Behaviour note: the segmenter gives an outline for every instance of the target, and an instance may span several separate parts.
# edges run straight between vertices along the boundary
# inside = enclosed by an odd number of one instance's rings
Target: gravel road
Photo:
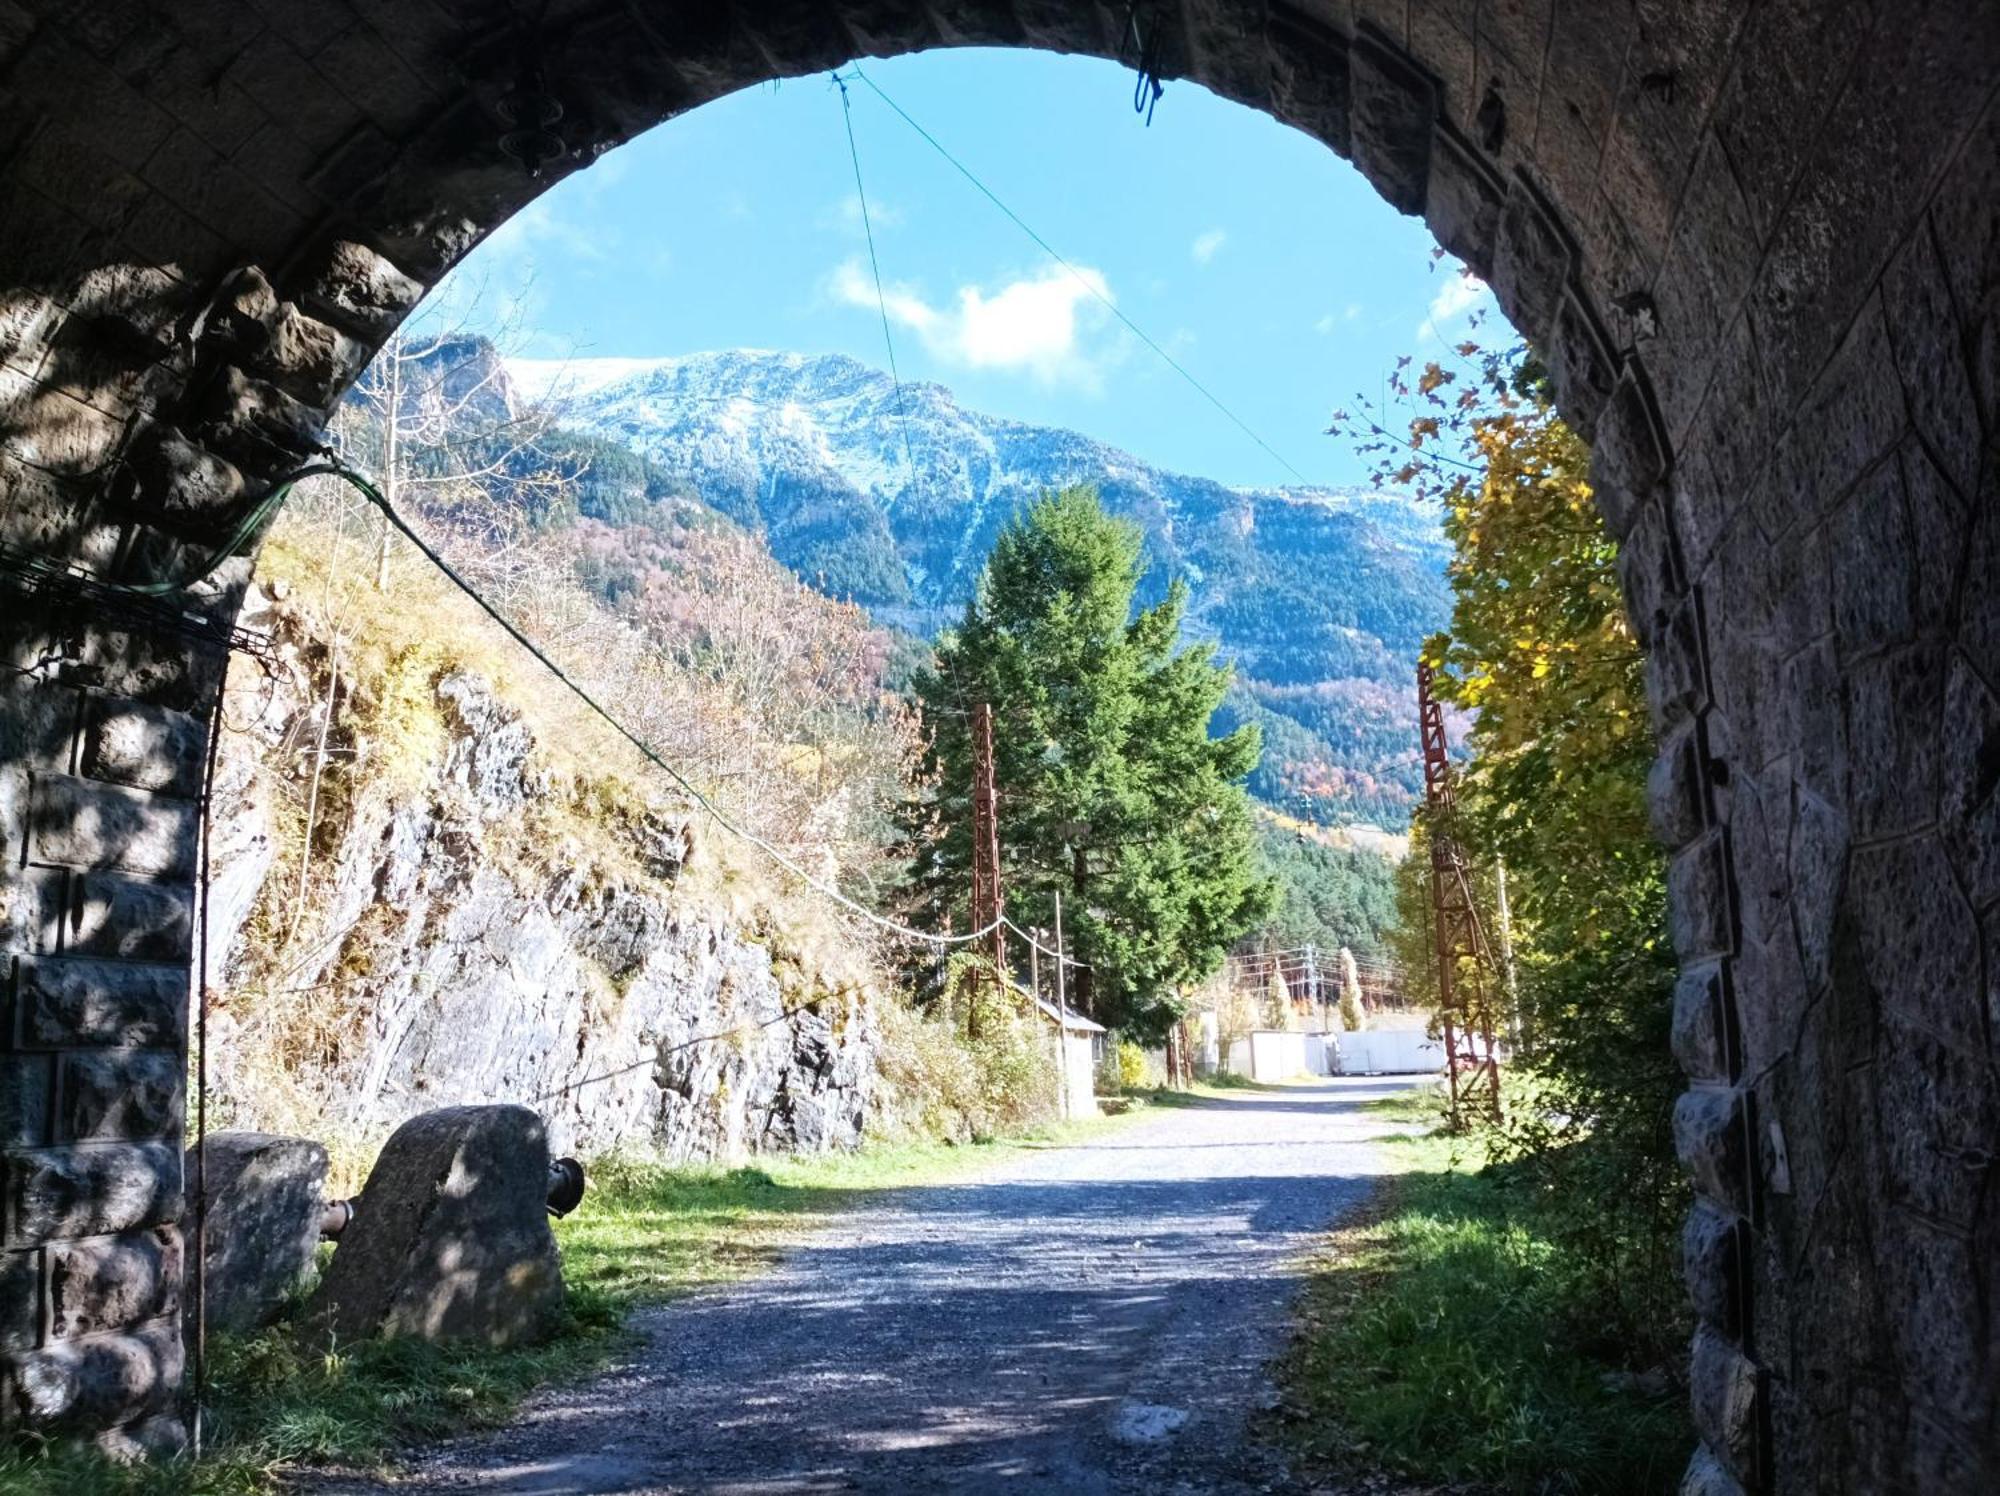
[[[1084,1145],[1025,1153],[968,1183],[887,1193],[802,1242],[769,1274],[644,1313],[642,1347],[628,1363],[587,1383],[538,1394],[509,1428],[420,1451],[391,1486],[320,1483],[317,1491],[569,1496],[602,1492],[1175,1493],[1291,1490],[1281,1462],[1247,1435],[1246,1420],[1273,1396],[1263,1367],[1281,1346],[1301,1254],[1332,1220],[1363,1199],[1386,1162],[1370,1140],[1389,1129],[1358,1106],[1407,1083],[1343,1078],[1161,1112]]]

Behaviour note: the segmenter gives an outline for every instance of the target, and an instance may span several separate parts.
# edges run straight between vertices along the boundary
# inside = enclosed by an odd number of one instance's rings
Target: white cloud
[[[1220,228],[1212,228],[1197,236],[1193,241],[1190,248],[1191,257],[1197,265],[1206,266],[1213,260],[1227,240],[1227,232]]]
[[[857,193],[850,193],[819,214],[818,226],[824,230],[852,235],[859,239],[870,226],[876,233],[901,225],[905,218],[902,210],[892,203],[881,201],[869,201],[864,219],[861,199]]]
[[[1096,298],[1113,299],[1107,280],[1096,270],[1079,266],[1075,276],[1061,269],[1014,280],[989,293],[976,285],[961,286],[952,306],[933,306],[917,291],[905,286],[884,284],[883,302],[891,322],[915,333],[929,351],[946,362],[970,369],[1026,372],[1047,385],[1070,384],[1093,390],[1098,387],[1099,364],[1082,345],[1083,336],[1102,322],[1104,314]],[[877,303],[875,284],[862,262],[850,259],[834,273],[833,293],[842,303],[873,309]]]
[[[1485,282],[1468,271],[1462,270],[1448,277],[1433,297],[1424,320],[1416,331],[1419,342],[1441,335],[1443,329],[1472,310],[1488,294]]]
[[[1350,303],[1340,312],[1328,312],[1314,322],[1315,331],[1322,335],[1331,335],[1343,322],[1353,322],[1360,317],[1364,309],[1359,302]]]

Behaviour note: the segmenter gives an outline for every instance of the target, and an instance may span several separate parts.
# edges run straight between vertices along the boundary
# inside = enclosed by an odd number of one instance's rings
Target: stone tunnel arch
[[[1673,1031],[1690,1083],[1674,1121],[1697,1194],[1686,1228],[1698,1490],[1987,1491],[2000,1484],[2000,1096],[2000,589],[2000,316],[2000,10],[1979,0],[1183,0],[1135,5],[1093,0],[208,0],[203,5],[0,0],[0,577],[51,560],[121,584],[182,577],[313,444],[320,417],[430,284],[550,180],[649,126],[745,84],[933,46],[1004,43],[1130,59],[1130,17],[1150,31],[1163,76],[1193,79],[1319,137],[1489,280],[1509,317],[1547,353],[1565,415],[1593,441],[1597,485],[1643,640],[1660,749],[1651,796],[1670,865],[1680,976]],[[252,562],[238,557],[168,609],[97,590],[0,594],[0,1110],[5,1236],[0,1262],[0,1420],[154,1447],[178,1440],[182,1089],[202,758],[233,611]],[[562,158],[535,182],[498,145],[525,53],[564,105]]]

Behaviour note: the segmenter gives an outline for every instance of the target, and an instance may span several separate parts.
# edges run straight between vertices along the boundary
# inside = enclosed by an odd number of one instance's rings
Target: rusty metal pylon
[[[989,939],[995,994],[1004,993],[1006,981],[1004,930],[1000,923],[1004,910],[1000,871],[992,711],[989,702],[975,705],[973,721],[973,860],[972,927],[974,931],[991,928]],[[979,991],[985,984],[983,976],[975,980],[968,1018],[968,1033],[977,1034]]]
[[[1491,956],[1462,855],[1450,832],[1455,804],[1450,763],[1440,705],[1432,693],[1432,671],[1421,659],[1416,672],[1429,836],[1440,1020],[1446,1051],[1450,1115],[1453,1126],[1462,1125],[1464,1104],[1479,1099],[1497,1121],[1501,1107],[1498,1059],[1485,974],[1492,968]]]

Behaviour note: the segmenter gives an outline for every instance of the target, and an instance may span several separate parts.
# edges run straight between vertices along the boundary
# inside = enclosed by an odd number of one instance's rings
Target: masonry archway
[[[1597,485],[1651,664],[1656,828],[1673,853],[1677,1051],[1691,1078],[1675,1126],[1698,1196],[1686,1230],[1698,1450],[1690,1490],[1975,1491],[2000,1484],[2000,637],[2000,11],[1974,0],[1919,5],[1541,0],[1196,0],[1131,6],[1087,0],[428,0],[217,0],[205,5],[0,3],[0,607],[0,1127],[6,1212],[0,1287],[0,1419],[158,1446],[178,1439],[182,1075],[205,728],[250,557],[234,558],[190,592],[115,590],[185,577],[313,447],[321,416],[431,283],[548,183],[651,125],[741,86],[872,56],[980,42],[1131,58],[1134,19],[1162,76],[1193,79],[1321,138],[1490,282],[1510,319],[1545,351],[1566,417],[1594,443]],[[563,107],[560,155],[534,180],[500,143],[520,122],[524,56]],[[86,578],[24,591],[24,567],[73,566]]]

